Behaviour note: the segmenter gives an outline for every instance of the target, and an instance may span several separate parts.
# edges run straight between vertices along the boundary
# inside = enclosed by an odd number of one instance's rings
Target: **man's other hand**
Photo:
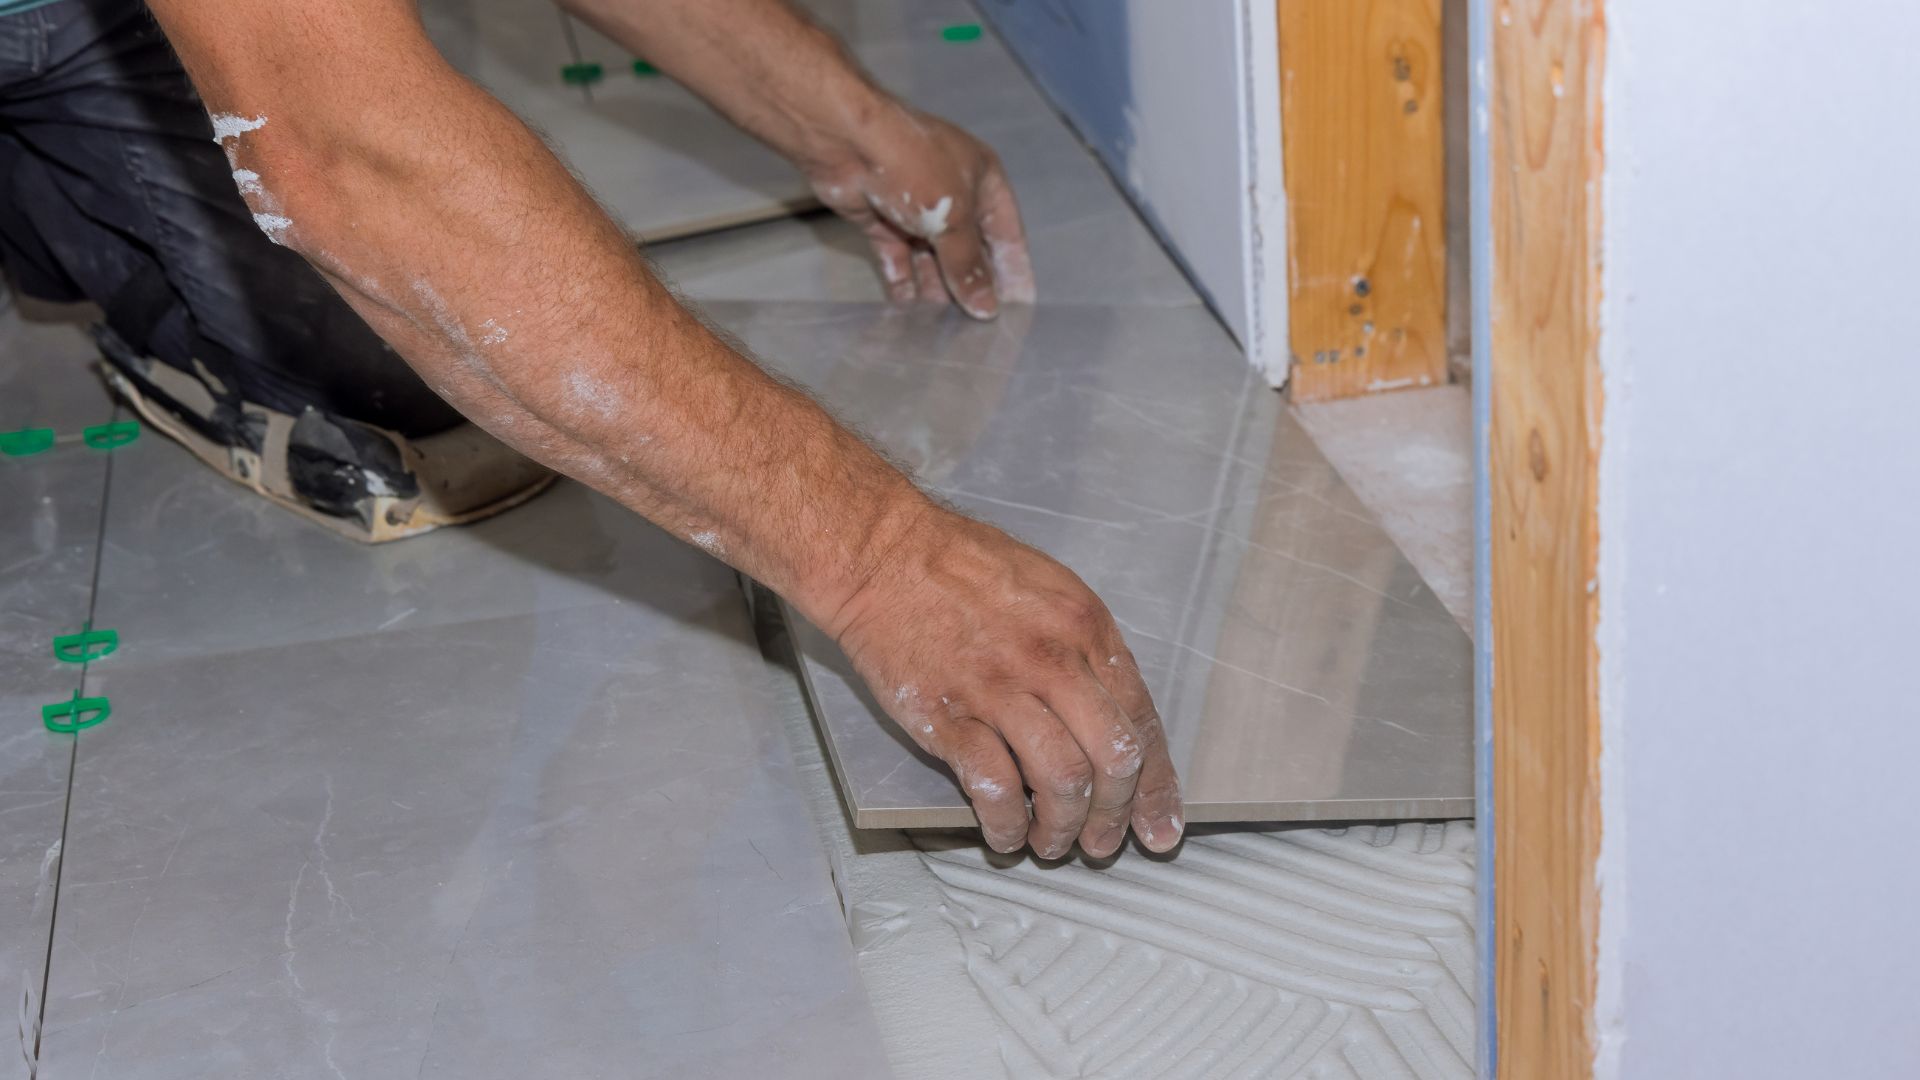
[[[1030,303],[1034,300],[1033,276],[1018,207],[996,153],[977,138],[939,119],[891,101],[876,111],[853,140],[859,151],[852,158],[808,168],[809,180],[823,204],[860,227],[870,242],[892,300],[944,302],[949,296],[974,318],[994,318],[1001,302]]]

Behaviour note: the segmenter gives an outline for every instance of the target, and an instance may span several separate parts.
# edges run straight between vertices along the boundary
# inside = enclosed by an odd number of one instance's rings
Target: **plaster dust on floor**
[[[851,829],[797,685],[785,709],[801,782],[826,847],[858,963],[892,1065],[902,1080],[957,1080],[1100,1077],[1144,1080],[1313,1077],[1364,1080],[1465,1080],[1473,1075],[1474,881],[1472,824],[1464,822],[1245,831],[1196,828],[1174,858],[1151,857],[1134,844],[1104,866],[994,855],[968,834]]]

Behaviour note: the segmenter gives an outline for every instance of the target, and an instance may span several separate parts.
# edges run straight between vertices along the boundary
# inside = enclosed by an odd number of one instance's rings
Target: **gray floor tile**
[[[1370,395],[1358,398],[1294,406],[1295,414],[1332,463],[1423,575],[1465,630],[1472,632],[1472,463],[1471,396],[1467,386],[1453,385]]]
[[[653,567],[646,595],[627,602],[255,649],[140,668],[98,666],[89,686],[116,699],[114,720],[81,736],[55,948],[42,1077],[183,1077],[881,1076],[887,1073],[823,857],[797,790],[772,688],[730,573],[663,537],[628,552]]]
[[[111,417],[112,399],[92,365],[98,355],[83,327],[91,309],[82,306],[50,305],[0,296],[0,433],[31,427],[54,427],[64,444],[74,441],[82,427],[103,422]]]
[[[88,613],[108,456],[78,443],[81,428],[111,419],[113,409],[100,380],[85,366],[92,349],[77,327],[61,321],[23,320],[17,311],[0,310],[0,431],[52,426],[63,440],[51,449],[29,457],[0,457],[0,907],[0,992],[16,1005],[19,1036],[0,1047],[0,1078],[28,1077],[33,1028],[38,1020],[73,737],[45,731],[39,707],[66,699],[81,687],[82,668],[55,660],[51,650],[54,636],[81,630]]]
[[[638,601],[649,594],[655,567],[659,531],[629,511],[579,485],[563,482],[525,506],[473,526],[444,530],[394,543],[369,546],[342,538],[243,490],[166,440],[152,436],[120,450],[101,573],[100,622],[117,627],[128,645],[114,663],[134,667],[241,650],[552,610],[603,602]]]
[[[1471,814],[1470,652],[1467,638],[1432,592],[1204,309],[1073,307],[1010,312],[995,324],[973,324],[956,313],[858,305],[714,304],[707,310],[772,365],[804,383],[913,469],[939,494],[1063,559],[1103,595],[1124,628],[1165,717],[1193,821],[1447,817]],[[831,645],[805,626],[796,629],[807,675],[858,825],[907,827],[968,824],[971,814],[944,768],[921,755],[881,714]]]

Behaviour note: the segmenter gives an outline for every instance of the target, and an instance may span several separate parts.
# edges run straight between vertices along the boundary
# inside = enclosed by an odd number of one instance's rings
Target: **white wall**
[[[1277,386],[1286,376],[1285,206],[1280,152],[1278,56],[1274,4],[1249,0],[1205,0],[1199,4],[1158,0],[981,0],[980,9],[1120,182],[1254,360]]]
[[[1603,356],[1606,390],[1601,493],[1603,804],[1601,1074],[1603,1078],[1920,1077],[1920,844],[1914,836],[1920,776],[1920,215],[1920,83],[1913,71],[1920,7],[1904,0],[1808,6],[1710,0],[1615,0],[1607,4]]]

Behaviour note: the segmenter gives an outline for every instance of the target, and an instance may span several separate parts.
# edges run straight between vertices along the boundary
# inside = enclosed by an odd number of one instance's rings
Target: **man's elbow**
[[[292,125],[276,124],[268,115],[248,116],[215,112],[212,116],[215,139],[226,153],[235,186],[258,227],[272,242],[303,252],[333,230],[344,216],[348,196],[336,189],[340,166],[335,154],[322,148],[322,141],[306,137]]]

